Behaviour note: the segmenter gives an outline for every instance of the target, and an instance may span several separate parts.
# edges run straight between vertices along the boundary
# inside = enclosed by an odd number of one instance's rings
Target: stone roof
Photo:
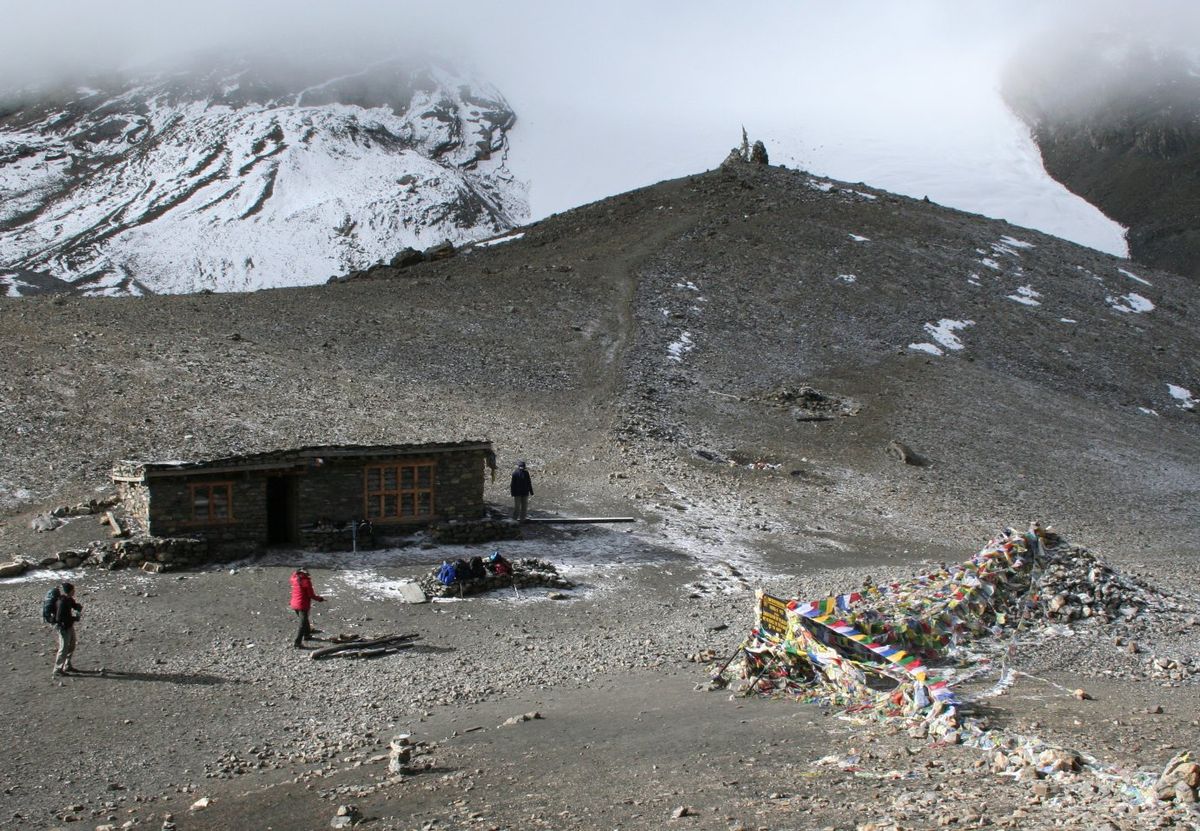
[[[139,460],[120,460],[114,463],[112,474],[113,480],[128,481],[142,481],[148,476],[191,475],[230,470],[244,470],[311,465],[321,458],[370,457],[386,457],[451,452],[458,450],[483,450],[492,455],[492,443],[484,438],[452,442],[434,442],[379,445],[321,445],[275,450],[210,459],[149,461]]]

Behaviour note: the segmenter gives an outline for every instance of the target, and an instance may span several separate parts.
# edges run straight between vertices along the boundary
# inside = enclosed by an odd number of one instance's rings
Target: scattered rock
[[[534,720],[539,720],[543,718],[540,712],[532,711],[519,715],[508,718],[501,726],[513,726],[522,723]]]
[[[64,524],[63,520],[49,513],[36,516],[30,521],[30,528],[36,532],[41,533],[55,530]]]
[[[358,824],[362,820],[362,816],[356,806],[350,805],[340,805],[335,815],[329,824],[331,828],[339,829],[351,827]]]
[[[25,573],[30,567],[29,563],[21,560],[15,560],[7,563],[0,564],[0,578],[7,578],[19,576]]]
[[[898,460],[908,465],[923,467],[929,464],[928,459],[915,451],[904,443],[898,440],[892,440],[887,447],[888,454],[894,457]]]

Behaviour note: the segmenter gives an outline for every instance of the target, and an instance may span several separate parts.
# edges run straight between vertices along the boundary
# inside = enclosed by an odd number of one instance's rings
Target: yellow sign
[[[783,637],[788,632],[787,613],[787,601],[770,595],[760,591],[758,595],[759,603],[758,626],[763,632],[777,637]]]

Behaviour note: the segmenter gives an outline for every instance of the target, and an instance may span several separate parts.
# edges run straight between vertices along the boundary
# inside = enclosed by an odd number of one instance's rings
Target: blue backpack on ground
[[[43,601],[42,608],[42,618],[45,623],[50,624],[57,624],[57,602],[61,594],[59,586],[56,586],[47,592]]]
[[[437,580],[444,585],[448,586],[453,584],[458,580],[457,570],[454,564],[444,561],[437,574]]]

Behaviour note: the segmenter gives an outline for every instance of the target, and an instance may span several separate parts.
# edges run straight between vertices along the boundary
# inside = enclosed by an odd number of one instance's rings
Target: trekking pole
[[[512,582],[513,587],[517,598],[520,600],[521,596],[517,587],[515,579],[515,574],[510,575]]]
[[[761,670],[755,675],[747,689],[742,693],[742,697],[747,697],[753,693],[758,683],[775,662],[775,657],[769,657],[764,660],[764,664]]]

